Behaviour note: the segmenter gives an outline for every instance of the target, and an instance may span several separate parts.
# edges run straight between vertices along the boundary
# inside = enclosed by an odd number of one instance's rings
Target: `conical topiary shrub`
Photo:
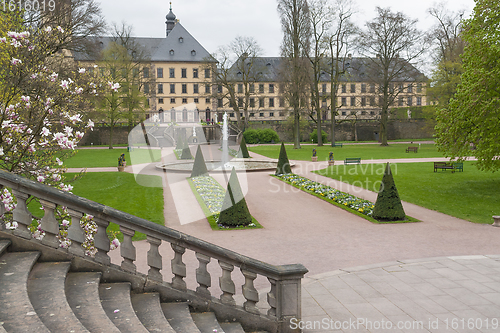
[[[249,211],[238,180],[235,169],[233,168],[231,173],[219,218],[218,223],[224,226],[232,227],[239,226],[246,226],[253,222]]]
[[[191,159],[193,158],[190,150],[189,147],[186,147],[182,149],[181,158],[182,159]]]
[[[284,144],[284,142],[282,142],[277,167],[275,174],[276,175],[286,174],[291,173],[291,167],[289,162]]]
[[[389,163],[388,162],[383,176],[382,181],[373,212],[372,217],[378,220],[387,220],[389,221],[404,220],[406,215],[403,208],[393,177]]]
[[[191,176],[191,177],[195,177],[199,176],[208,175],[208,172],[201,149],[200,145],[198,145],[197,151],[196,153],[192,171]]]
[[[246,144],[244,136],[243,135],[240,144],[240,148],[237,156],[240,158],[250,158],[250,157]]]

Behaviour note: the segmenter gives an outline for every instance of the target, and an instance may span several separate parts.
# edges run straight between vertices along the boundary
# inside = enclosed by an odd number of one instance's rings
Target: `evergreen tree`
[[[290,165],[284,144],[284,142],[282,142],[277,168],[275,174],[276,175],[278,175],[292,173]]]
[[[234,168],[233,167],[228,184],[220,215],[219,216],[218,224],[232,227],[252,224],[252,217],[249,211]]]
[[[186,147],[182,148],[181,159],[193,159],[190,149],[186,144]]]
[[[200,145],[198,145],[197,151],[195,157],[194,163],[191,175],[191,178],[199,176],[204,176],[208,175],[208,172],[201,149]]]
[[[244,136],[243,135],[241,140],[240,147],[238,154],[238,157],[243,158],[250,158],[250,156],[247,148],[246,143]]]
[[[378,220],[387,220],[392,221],[399,220],[403,220],[406,216],[394,181],[389,163],[387,163],[386,169],[383,176],[382,181],[375,205],[372,217]]]

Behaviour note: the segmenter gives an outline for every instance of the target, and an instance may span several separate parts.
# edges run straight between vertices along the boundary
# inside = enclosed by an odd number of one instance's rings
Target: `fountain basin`
[[[277,160],[257,160],[251,159],[235,158],[224,164],[222,168],[222,161],[205,161],[205,163],[209,172],[224,172],[231,171],[234,166],[236,172],[241,172],[269,171],[277,169]],[[156,165],[156,168],[172,172],[181,172],[190,173],[193,168],[194,160],[190,160],[188,161],[180,161],[173,163],[161,163]],[[291,167],[295,167],[295,164],[291,162]]]

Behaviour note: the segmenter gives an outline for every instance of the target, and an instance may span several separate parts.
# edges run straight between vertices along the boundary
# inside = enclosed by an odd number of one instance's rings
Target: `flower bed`
[[[276,177],[298,188],[312,193],[334,202],[340,206],[349,208],[359,213],[368,217],[372,220],[371,216],[373,212],[374,204],[371,202],[340,191],[331,187],[322,184],[294,174],[284,174],[276,176]]]
[[[220,213],[224,199],[226,190],[213,178],[210,176],[198,176],[187,179],[193,191],[212,228],[216,230],[223,229],[242,229],[263,228],[253,217],[253,222],[247,226],[242,226],[231,228],[225,226],[218,223]]]

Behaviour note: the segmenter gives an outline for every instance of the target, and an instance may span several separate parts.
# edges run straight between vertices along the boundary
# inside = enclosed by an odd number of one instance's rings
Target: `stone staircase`
[[[18,202],[11,214],[18,227],[14,230],[6,230],[2,218],[7,211],[0,201],[0,332],[211,332],[260,332],[279,333],[300,332],[291,328],[290,321],[301,318],[301,279],[308,270],[300,264],[275,266],[245,256],[180,232],[7,172],[0,169],[0,188],[9,187]],[[44,210],[44,215],[40,223],[45,235],[41,241],[34,238],[28,227],[32,222],[32,216],[27,206],[28,198],[39,198]],[[94,257],[87,256],[82,246],[86,235],[79,221],[84,214],[91,214],[98,228],[93,240],[97,252]],[[120,248],[121,265],[113,264],[109,256],[110,244],[106,229],[111,221],[119,226],[124,238]],[[67,248],[61,248],[59,239],[60,227],[55,217],[56,206],[66,207],[72,221],[66,235],[72,244]],[[146,235],[150,248],[146,253],[138,253],[131,240],[136,231]],[[264,277],[268,284],[264,300],[255,287],[253,282],[258,276]],[[167,257],[159,252],[161,244],[168,244],[171,249],[170,270],[163,268]],[[136,257],[146,258],[149,271],[145,274],[136,271]],[[185,263],[183,257],[188,250],[196,258],[197,268]],[[198,286],[193,290],[187,288],[186,278],[195,279]],[[216,279],[221,295],[215,297],[212,285]],[[236,281],[242,281],[240,292],[235,287]],[[166,274],[171,275],[171,283],[164,280]],[[206,267],[212,261],[214,265]]]
[[[188,302],[162,302],[159,292],[134,293],[131,282],[102,283],[102,272],[75,272],[71,270],[72,261],[40,262],[40,251],[9,252],[11,240],[1,239],[0,247],[0,332],[146,332],[192,333],[199,332],[216,332],[239,333],[245,332],[238,322],[219,322],[213,312],[191,312]]]

